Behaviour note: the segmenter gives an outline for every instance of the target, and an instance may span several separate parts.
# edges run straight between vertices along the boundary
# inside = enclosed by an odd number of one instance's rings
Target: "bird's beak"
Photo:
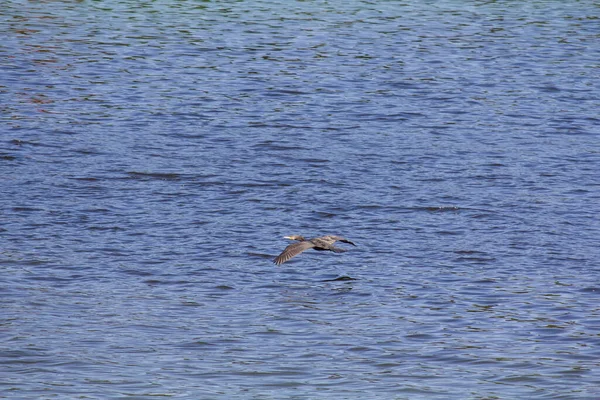
[[[291,241],[291,237],[289,236],[285,236],[284,239],[290,239]]]

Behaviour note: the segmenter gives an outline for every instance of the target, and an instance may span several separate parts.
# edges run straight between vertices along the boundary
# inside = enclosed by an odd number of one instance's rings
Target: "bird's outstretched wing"
[[[331,235],[327,235],[316,239],[325,241],[331,244],[335,243],[337,241],[350,244],[354,246],[357,246],[352,242],[343,237],[339,236]]]
[[[357,245],[352,242],[344,238],[339,238],[338,241],[345,243],[351,244],[351,245],[355,246]]]
[[[294,243],[287,246],[279,256],[274,259],[274,264],[279,265],[287,261],[293,257],[301,253],[306,250],[311,248],[315,246],[314,244],[308,241],[303,241],[305,242]]]

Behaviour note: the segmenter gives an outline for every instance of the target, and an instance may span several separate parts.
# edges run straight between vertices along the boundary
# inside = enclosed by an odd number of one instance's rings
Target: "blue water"
[[[600,140],[600,9],[595,2],[435,2],[115,1],[68,2],[7,1],[0,10],[0,398],[148,399],[157,397],[203,399],[493,399],[600,399]],[[271,261],[288,244],[283,235],[343,235],[358,245],[341,254],[308,251],[277,268]]]

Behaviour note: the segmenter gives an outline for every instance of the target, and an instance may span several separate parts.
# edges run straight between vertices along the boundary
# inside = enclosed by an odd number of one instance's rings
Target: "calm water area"
[[[0,399],[600,399],[600,4],[596,1],[276,1],[124,0],[40,1],[0,0]],[[289,243],[283,235],[343,235],[358,245],[343,253],[308,251],[278,267],[271,262]]]

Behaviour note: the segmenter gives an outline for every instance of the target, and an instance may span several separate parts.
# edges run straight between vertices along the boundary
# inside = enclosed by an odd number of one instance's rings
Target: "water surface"
[[[490,2],[274,2],[8,1],[0,12],[0,119],[0,239],[1,301],[0,390],[7,399],[83,398],[306,399],[310,398],[479,399],[499,398],[592,399],[600,397],[599,182],[600,9],[593,1],[504,3]],[[359,246],[344,254],[307,252],[278,268],[270,262],[286,245],[283,235],[343,234]]]

